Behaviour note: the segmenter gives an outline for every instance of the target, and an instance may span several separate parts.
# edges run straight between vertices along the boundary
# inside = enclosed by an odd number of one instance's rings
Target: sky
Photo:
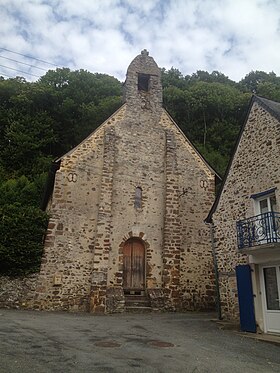
[[[147,49],[159,66],[168,69],[172,67],[180,70],[183,75],[190,75],[199,70],[222,72],[232,80],[238,81],[251,71],[261,70],[267,72],[273,71],[280,76],[280,0],[0,0],[0,75],[7,77],[23,76],[29,81],[34,81],[51,69],[58,67],[68,67],[73,70],[84,69],[94,73],[105,73],[124,81],[128,65],[143,49]]]

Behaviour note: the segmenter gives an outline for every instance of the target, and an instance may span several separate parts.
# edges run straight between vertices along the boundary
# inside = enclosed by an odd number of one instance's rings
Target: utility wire
[[[28,58],[33,59],[46,64],[56,66],[57,68],[57,65],[43,60],[27,55],[26,55],[16,52],[13,51],[2,47],[0,47],[0,49],[8,52],[23,56],[24,57]]]
[[[0,72],[0,76],[4,76],[10,78],[12,78],[13,80],[14,77],[8,75]]]
[[[36,75],[31,73],[29,73],[25,71],[20,70],[13,68],[0,64],[0,66],[5,68],[19,72],[32,76],[40,78],[41,76]]]
[[[34,65],[29,64],[16,60],[6,57],[0,55],[0,59],[1,58],[11,61],[21,64],[37,69],[41,70],[46,72],[48,70],[38,67],[37,67]]]

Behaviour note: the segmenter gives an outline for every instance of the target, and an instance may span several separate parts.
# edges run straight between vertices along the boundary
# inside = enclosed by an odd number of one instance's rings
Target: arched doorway
[[[129,293],[131,291],[143,291],[145,288],[145,248],[144,244],[142,240],[138,238],[129,238],[125,243],[123,249],[123,286],[125,293]]]

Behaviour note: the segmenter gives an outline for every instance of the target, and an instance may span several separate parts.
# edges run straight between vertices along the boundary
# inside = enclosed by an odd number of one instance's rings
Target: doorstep
[[[243,332],[238,332],[238,334],[243,336],[247,338],[250,338],[265,342],[273,344],[280,346],[280,333],[279,335],[273,334],[254,333]]]
[[[280,334],[276,334],[258,333],[253,333],[240,331],[240,327],[239,323],[229,321],[219,320],[215,319],[217,320],[211,320],[216,322],[222,330],[233,330],[233,331],[241,336],[269,343],[280,346]]]

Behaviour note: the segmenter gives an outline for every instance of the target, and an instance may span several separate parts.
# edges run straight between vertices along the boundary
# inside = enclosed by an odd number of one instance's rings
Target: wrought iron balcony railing
[[[280,213],[276,212],[269,212],[242,220],[237,222],[237,234],[238,248],[242,249],[270,243],[280,242]]]

